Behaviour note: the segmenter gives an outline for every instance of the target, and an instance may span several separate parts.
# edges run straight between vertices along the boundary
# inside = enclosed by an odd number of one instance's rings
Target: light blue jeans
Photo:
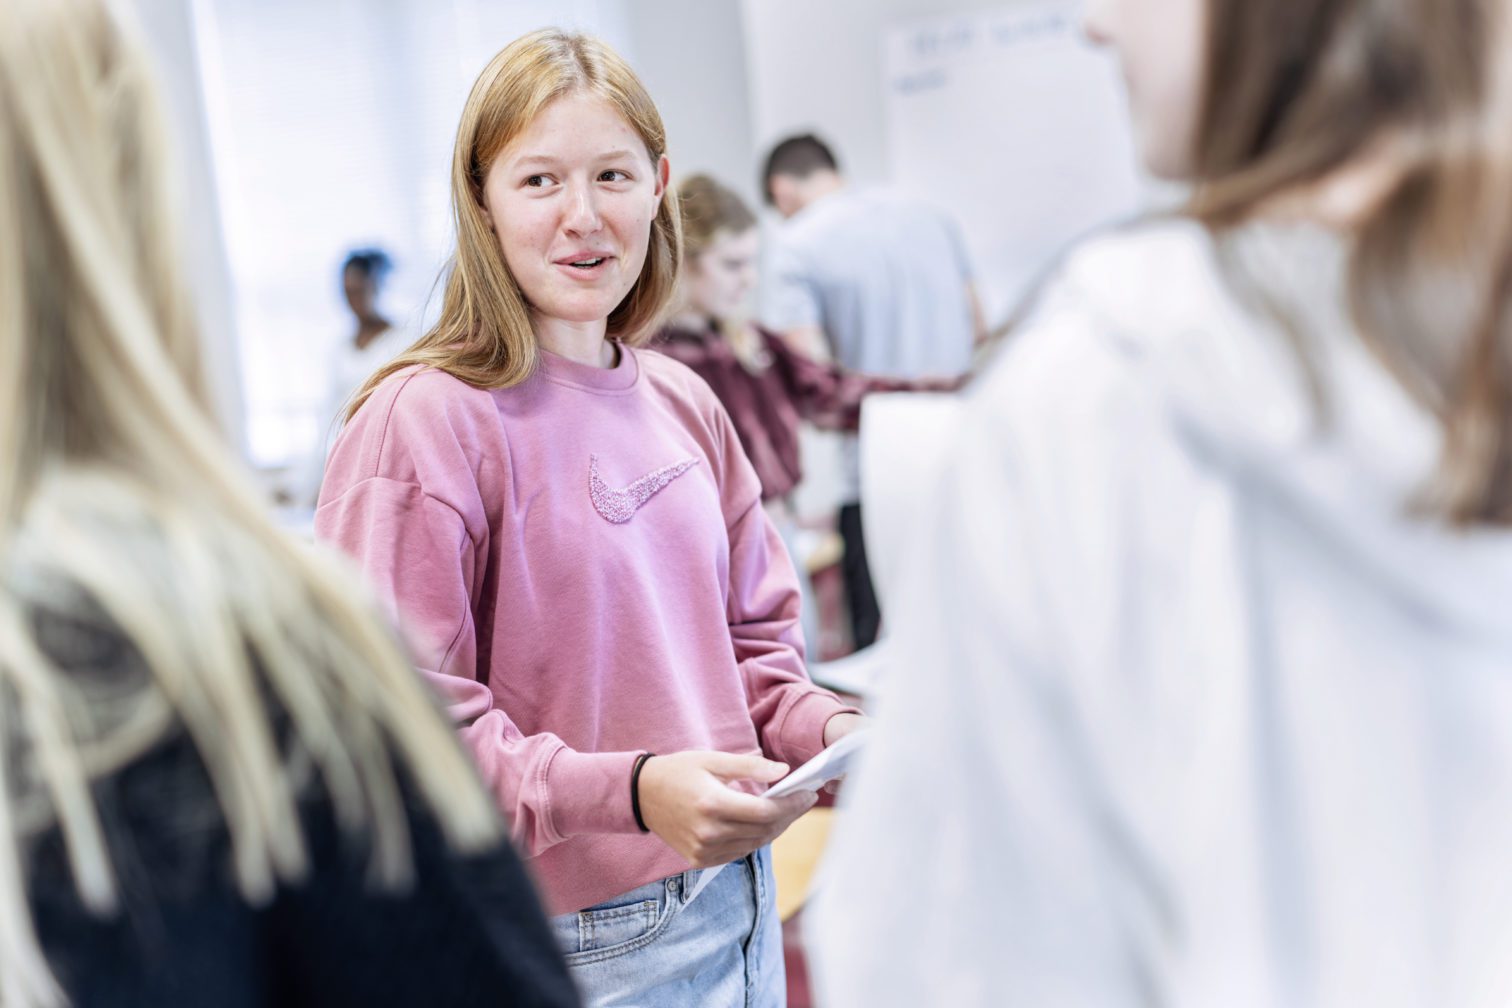
[[[726,866],[690,904],[686,902],[701,872],[692,870],[642,886],[596,906],[553,918],[552,927],[587,1008],[783,1008],[787,1002],[780,921],[777,917],[770,851],[764,848]]]

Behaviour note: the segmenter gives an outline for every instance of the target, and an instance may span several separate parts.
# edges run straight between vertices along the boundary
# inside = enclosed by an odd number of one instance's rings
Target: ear
[[[792,198],[793,180],[790,176],[779,174],[770,177],[767,182],[771,205],[783,217],[790,216]]]
[[[497,162],[497,157],[483,173],[481,181],[475,183],[473,189],[475,200],[481,212],[483,218],[490,232],[497,234],[494,221],[488,203],[487,193],[489,180],[492,176],[494,166]]]
[[[490,232],[497,234],[492,215],[487,203],[486,192],[480,191],[477,202],[483,218]]]
[[[668,158],[664,153],[659,159],[656,168],[656,183],[655,197],[659,203],[662,199],[669,184],[670,174],[670,163]]]

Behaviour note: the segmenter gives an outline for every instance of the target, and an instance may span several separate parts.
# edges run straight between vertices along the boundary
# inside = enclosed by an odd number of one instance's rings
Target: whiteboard
[[[889,28],[883,41],[888,152],[896,184],[938,202],[961,222],[990,326],[1004,319],[1067,243],[1095,228],[1132,216],[1147,204],[1147,189],[1138,170],[1125,98],[1112,58],[1081,38],[1077,2],[1017,4],[1001,10],[898,21]]]

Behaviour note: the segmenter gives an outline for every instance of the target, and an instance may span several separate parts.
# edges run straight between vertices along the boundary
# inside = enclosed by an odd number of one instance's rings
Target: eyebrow
[[[513,163],[518,167],[523,167],[531,165],[555,165],[559,159],[544,155],[529,155],[515,159]],[[615,160],[634,157],[634,153],[627,149],[617,149],[597,155],[596,160],[603,161]]]

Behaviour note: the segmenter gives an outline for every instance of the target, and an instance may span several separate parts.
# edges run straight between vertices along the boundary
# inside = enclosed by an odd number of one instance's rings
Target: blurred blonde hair
[[[639,135],[654,165],[666,152],[665,128],[653,101],[629,65],[605,43],[593,37],[545,28],[520,37],[501,50],[481,72],[466,101],[457,133],[451,171],[452,200],[457,242],[437,324],[409,349],[369,378],[347,409],[349,419],[379,384],[394,372],[416,364],[431,366],[479,388],[504,388],[520,383],[534,371],[538,352],[525,297],[507,265],[483,211],[483,189],[489,168],[497,156],[554,99],[584,91],[609,101]],[[682,255],[677,200],[671,188],[663,196],[652,224],[646,260],[634,287],[608,317],[608,336],[634,346],[651,339],[673,296]]]
[[[1512,33],[1507,0],[1209,0],[1206,78],[1194,152],[1196,187],[1188,212],[1220,236],[1262,211],[1272,198],[1312,183],[1372,152],[1398,163],[1393,183],[1352,234],[1349,294],[1355,322],[1375,353],[1417,399],[1441,421],[1446,437],[1439,469],[1422,502],[1429,511],[1458,523],[1512,524]]]
[[[375,876],[386,885],[404,885],[413,865],[395,762],[405,767],[456,847],[472,850],[501,836],[496,814],[445,720],[344,566],[276,531],[211,422],[196,360],[198,340],[175,249],[159,106],[141,48],[109,0],[7,0],[0,28],[0,725],[0,1004],[12,1008],[62,1001],[30,920],[16,813],[19,755],[62,833],[80,897],[94,911],[109,912],[118,896],[90,781],[127,763],[181,723],[201,754],[230,831],[235,879],[246,898],[258,902],[307,871],[306,849],[268,706],[287,712],[291,738],[310,752],[343,826],[371,828]],[[108,737],[84,740],[75,732],[70,687],[36,639],[35,564],[53,581],[79,589],[140,655],[151,679],[131,719]]]
[[[685,257],[690,260],[705,252],[721,231],[739,235],[756,226],[758,221],[752,212],[734,191],[707,174],[694,174],[683,179],[676,187],[680,212]]]
[[[757,218],[736,193],[709,175],[696,173],[682,180],[676,187],[680,216],[685,263],[694,263],[707,251],[721,232],[739,236],[757,225]],[[747,318],[716,318],[711,320],[715,328],[730,346],[739,361],[752,373],[764,371],[770,364],[770,355],[761,336]],[[688,279],[685,269],[683,281]]]

